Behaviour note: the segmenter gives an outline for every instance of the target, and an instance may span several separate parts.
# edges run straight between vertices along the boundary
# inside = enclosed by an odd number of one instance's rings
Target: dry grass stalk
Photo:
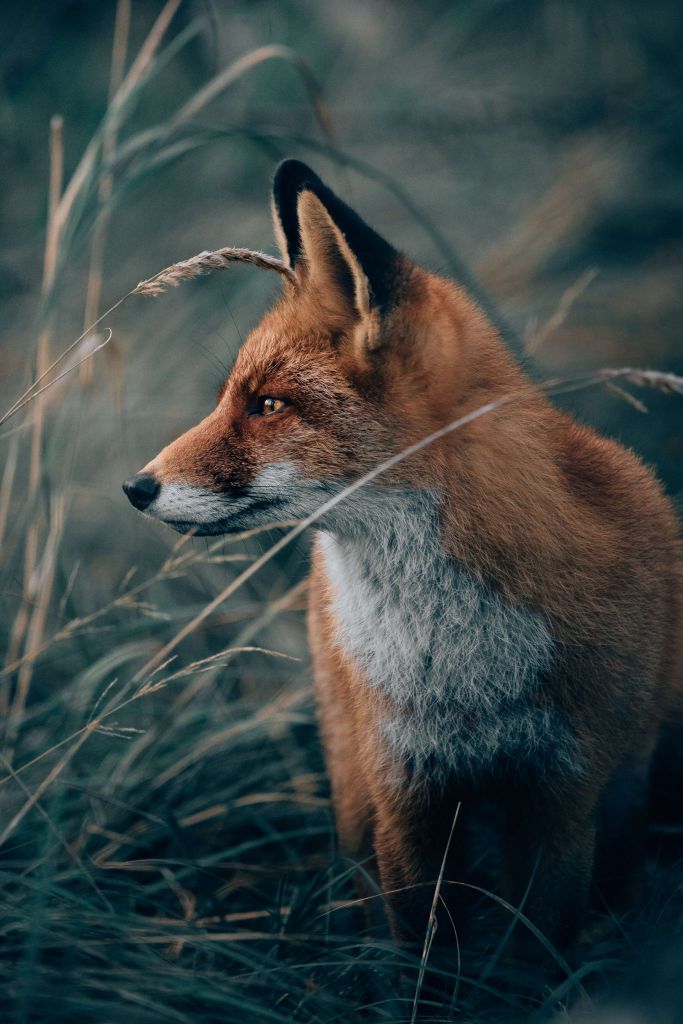
[[[560,298],[555,311],[545,324],[534,331],[525,343],[525,350],[529,353],[536,352],[544,345],[546,341],[566,320],[574,303],[592,282],[599,272],[594,268],[589,268],[580,275],[576,282],[564,291]]]
[[[410,1023],[414,1024],[417,1020],[421,995],[427,964],[437,929],[437,908],[441,900],[441,891],[443,884],[446,865],[462,803],[458,802],[454,815],[436,883],[427,924],[416,988],[414,995]],[[457,933],[455,933],[456,943],[457,947]],[[459,959],[459,945],[458,948],[458,961]],[[459,974],[459,964],[457,973]]]
[[[316,78],[308,64],[298,53],[287,46],[276,44],[268,44],[247,53],[219,73],[181,107],[172,120],[173,129],[193,117],[222,92],[239,79],[248,71],[262,63],[273,59],[286,61],[297,70],[302,80],[320,127],[330,142],[334,142],[334,133],[331,116],[322,98],[322,91]]]
[[[42,458],[43,452],[44,405],[43,400],[39,398],[32,429],[27,505],[34,514],[28,528],[25,547],[22,598],[10,635],[7,659],[10,663],[16,659],[31,622],[31,610],[36,594],[36,569],[40,536],[39,501],[39,491],[43,473]],[[57,216],[63,182],[63,122],[61,117],[53,117],[50,126],[50,169],[48,219],[45,249],[42,289],[44,295],[50,295],[55,279],[59,247],[60,231]],[[46,323],[40,332],[36,360],[37,377],[42,377],[50,366],[50,326]],[[24,682],[27,693],[30,676]],[[7,756],[11,763],[11,752]]]
[[[52,389],[72,372],[85,364],[98,352],[107,347],[113,336],[111,329],[107,329],[103,335],[92,332],[80,336],[78,340],[80,351],[73,354],[64,370],[52,378],[41,387],[37,387],[40,380],[45,378],[64,357],[66,352],[61,354],[56,361],[52,363],[40,378],[33,382],[27,391],[15,402],[11,408],[0,420],[0,424],[4,423],[6,419],[18,412],[25,406],[34,401],[44,392]],[[48,399],[47,404],[56,399],[59,395],[54,393]],[[73,352],[73,344],[67,351]]]
[[[63,117],[56,115],[51,119],[50,128],[50,158],[49,201],[46,243],[44,257],[43,288],[44,295],[48,293],[54,282],[56,272],[60,235],[60,230],[57,215],[63,184],[64,151],[63,146]]]
[[[51,387],[80,364],[80,360],[71,363],[67,370],[53,378],[39,388],[53,370],[82,343],[87,342],[87,352],[82,358],[90,358],[109,341],[111,333],[103,343],[94,345],[88,340],[92,338],[95,328],[120,306],[133,292],[129,292],[117,301],[103,313],[93,323],[62,351],[42,373],[38,375],[24,391],[0,417],[0,427],[23,407],[35,400],[37,396]]]
[[[639,386],[649,387],[670,395],[683,395],[683,377],[670,372],[626,367],[628,368],[607,369],[601,372],[600,376],[607,379],[618,378],[626,382]]]
[[[34,668],[37,652],[41,649],[53,588],[59,548],[64,525],[64,500],[60,494],[53,497],[50,528],[46,539],[41,561],[34,569],[34,576],[29,583],[32,597],[32,611],[28,624],[25,648],[25,658],[18,673],[16,693],[12,705],[6,736],[6,748],[5,755],[11,766],[14,743],[26,705]]]
[[[132,0],[118,0],[115,18],[114,33],[112,48],[112,59],[110,72],[109,95],[109,103],[111,103],[123,79],[128,47],[128,40],[131,18]]]
[[[648,410],[647,406],[628,391],[612,381],[607,381],[605,388],[630,405],[642,414],[647,414]]]
[[[149,67],[168,28],[180,5],[181,0],[168,0],[158,16],[136,58],[116,93],[110,105],[109,111],[117,119],[119,113]],[[67,223],[76,199],[92,174],[101,146],[101,139],[96,135],[88,145],[60,200],[56,215],[56,224],[61,235]]]
[[[65,506],[64,495],[58,494],[53,496],[50,514],[50,525],[40,563],[36,568],[34,588],[38,594],[27,640],[26,651],[29,666],[33,660],[33,650],[42,637],[56,568],[60,542],[63,531]],[[26,665],[22,668],[26,672]]]
[[[146,129],[134,134],[121,145],[117,153],[117,161],[126,162],[150,145],[157,145],[171,135],[199,113],[220,94],[237,81],[246,73],[258,65],[271,60],[284,60],[293,66],[298,73],[304,85],[316,119],[330,147],[335,147],[335,135],[331,116],[323,100],[320,86],[309,65],[291,48],[277,44],[269,44],[248,52],[221,71],[179,109],[167,124]]]
[[[170,287],[177,287],[182,281],[197,278],[225,268],[235,263],[247,263],[263,269],[277,272],[292,283],[296,283],[296,277],[293,271],[283,260],[265,253],[243,248],[225,247],[218,250],[202,252],[188,259],[172,264],[152,277],[142,281],[134,288],[131,294],[139,294],[149,296],[157,296]]]
[[[570,142],[561,156],[561,163],[551,185],[516,225],[507,238],[497,242],[494,250],[484,257],[477,269],[477,279],[497,297],[507,297],[529,288],[547,259],[564,249],[586,229],[595,213],[596,206],[615,187],[620,173],[618,157],[617,140],[589,135]]]
[[[18,460],[19,440],[19,434],[14,434],[10,442],[8,454],[4,469],[0,486],[0,551],[2,551],[5,533],[7,526],[11,499]],[[0,720],[4,720],[9,708],[9,692],[7,686],[0,686]]]
[[[5,533],[7,526],[11,498],[18,460],[19,434],[15,432],[11,439],[0,485],[0,551],[2,550]]]
[[[118,125],[115,121],[109,123],[103,137],[102,152],[104,169],[100,179],[98,194],[99,213],[97,217],[92,240],[84,316],[84,330],[97,318],[100,306],[103,284],[103,272],[105,249],[110,216],[108,206],[113,190],[113,175],[110,169],[115,155]],[[122,81],[126,58],[131,12],[131,0],[118,0],[115,20],[109,91],[109,105],[111,105]],[[84,360],[80,368],[81,383],[88,386],[92,381],[94,364],[89,360]]]

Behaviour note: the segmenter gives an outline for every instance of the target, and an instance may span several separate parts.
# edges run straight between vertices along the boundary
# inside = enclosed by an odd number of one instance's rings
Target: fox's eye
[[[286,407],[287,403],[282,399],[269,396],[261,396],[257,401],[255,411],[259,414],[265,416],[280,412]]]

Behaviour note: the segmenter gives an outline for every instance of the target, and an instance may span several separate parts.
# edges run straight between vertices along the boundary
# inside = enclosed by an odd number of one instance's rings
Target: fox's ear
[[[396,278],[400,255],[330,190],[310,168],[297,160],[286,160],[276,171],[273,187],[273,219],[283,257],[297,273],[305,286],[320,289],[321,300],[338,307],[340,303],[363,319],[369,318],[379,324],[381,317],[393,304]]]
[[[374,349],[378,344],[380,337],[380,310],[373,303],[369,281],[343,235],[321,202],[313,192],[307,190],[300,193],[297,204],[298,220],[302,251],[297,260],[296,272],[305,289],[311,289],[323,309],[333,317],[349,324],[358,348]]]

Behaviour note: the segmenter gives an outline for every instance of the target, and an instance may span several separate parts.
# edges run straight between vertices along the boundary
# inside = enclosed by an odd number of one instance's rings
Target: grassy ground
[[[306,538],[289,547],[204,617],[204,608],[280,535],[184,542],[131,514],[119,482],[208,409],[237,347],[277,290],[275,276],[237,267],[154,300],[131,296],[59,364],[71,374],[1,425],[0,554],[2,621],[0,800],[0,1019],[13,1021],[410,1021],[421,960],[368,933],[354,900],[354,878],[365,870],[338,857],[311,703],[304,627]],[[681,206],[676,138],[681,119],[675,41],[680,19],[674,4],[439,3],[322,5],[311,3],[122,3],[3,4],[0,32],[3,251],[0,255],[3,411],[97,315],[167,263],[226,243],[273,250],[267,207],[268,178],[281,155],[308,159],[395,243],[433,268],[453,273],[459,251],[505,316],[542,377],[628,364],[680,371]],[[455,1020],[597,1019],[680,1020],[683,907],[679,753],[674,739],[657,773],[650,830],[646,899],[634,919],[607,922],[573,969],[559,968],[551,982],[513,969],[496,924],[485,949],[467,950],[452,972]],[[654,392],[637,393],[650,415],[603,387],[566,398],[575,413],[643,453],[678,501],[683,487],[680,401]],[[421,985],[427,1004],[433,976]]]

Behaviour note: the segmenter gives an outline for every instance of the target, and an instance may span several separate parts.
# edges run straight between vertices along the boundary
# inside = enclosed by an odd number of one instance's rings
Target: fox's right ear
[[[325,251],[338,250],[354,281],[356,294],[375,318],[380,319],[391,307],[395,299],[395,286],[400,257],[399,253],[332,192],[306,164],[296,160],[286,160],[278,167],[274,177],[272,206],[274,226],[283,258],[295,272],[300,264],[321,272],[325,269],[320,264]]]

